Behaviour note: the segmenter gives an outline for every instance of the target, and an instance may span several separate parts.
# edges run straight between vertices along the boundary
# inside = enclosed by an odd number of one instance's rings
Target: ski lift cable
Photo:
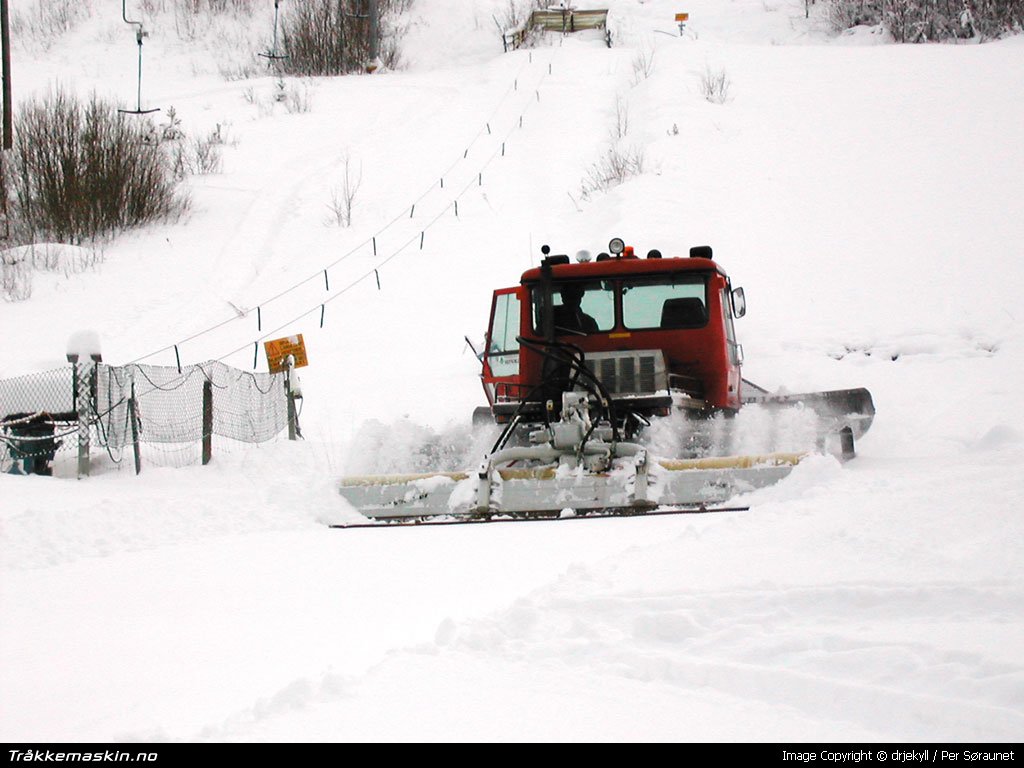
[[[518,122],[516,122],[478,171],[454,198],[421,228],[420,234],[433,226],[474,186],[478,186],[480,174],[495,160],[504,155],[504,144],[518,128]],[[320,279],[326,271],[363,248],[378,236],[382,234],[397,222],[405,218],[405,208],[392,221],[376,232],[374,236],[367,239],[325,267],[289,288],[261,302],[261,307],[280,298],[306,283]],[[356,282],[366,279],[369,275],[377,271],[415,240],[418,235],[414,235],[408,242],[381,262],[369,273],[359,278]],[[420,197],[410,207],[414,208],[434,188],[432,187]],[[331,297],[328,302],[352,286],[350,284],[347,288]],[[523,115],[534,102],[530,101],[524,109]],[[230,322],[239,318],[235,317],[224,322]],[[317,309],[313,306],[306,314]],[[323,305],[321,301],[317,306]]]
[[[435,185],[431,184],[409,205],[404,206],[394,217],[369,237],[365,239],[333,261],[320,268],[314,273],[277,294],[261,301],[259,305],[265,305],[285,295],[291,291],[315,279],[320,279],[324,271],[337,265],[371,243],[375,239],[383,234],[398,222],[407,218],[406,213],[429,196],[436,189]],[[464,156],[460,157],[450,165],[441,178],[447,175],[453,169],[465,160]],[[481,128],[471,141],[469,147],[471,148],[486,129]],[[511,90],[511,86],[491,116],[492,120],[499,109],[501,104]],[[533,102],[526,103],[523,113],[529,109]],[[544,74],[538,83],[538,87],[548,75]],[[528,65],[524,64],[519,73]],[[505,136],[510,136],[514,129]],[[481,169],[486,168],[486,163]]]
[[[366,272],[352,281],[332,296],[297,315],[288,321],[264,333],[255,340],[256,344],[273,336],[318,310],[322,311],[327,304],[337,299],[370,277],[377,275],[379,281],[379,269],[397,257],[415,243],[418,239],[422,240],[423,232],[443,217],[452,207],[451,202],[433,218],[422,231],[411,237],[388,256]],[[219,361],[223,361],[227,358],[248,349],[251,344],[247,343],[232,351],[216,358]]]
[[[318,303],[286,323],[262,335],[257,339],[257,343],[267,338],[319,309],[338,298],[372,275],[379,275],[379,270],[407,249],[420,238],[421,244],[424,232],[432,227],[474,186],[478,186],[480,175],[494,160],[503,155],[499,146],[459,193],[424,226],[397,249],[364,274],[354,280],[325,300]],[[284,296],[301,286],[315,279],[319,280],[325,271],[370,243],[373,238],[368,238],[327,267],[321,270],[272,297],[260,302],[259,306],[264,306]],[[236,315],[210,327],[134,361],[145,359],[191,341],[241,318]],[[384,232],[397,221],[406,217],[404,209],[393,221],[377,232],[377,236]],[[245,345],[216,359],[222,360],[248,348],[249,343]],[[510,136],[517,128],[513,128],[506,136]]]
[[[322,305],[334,300],[376,272],[406,249],[442,218],[452,207],[470,188],[478,183],[478,174],[474,174],[469,183],[464,186],[462,191],[405,243],[368,272],[296,318],[301,319]],[[399,220],[406,218],[405,209],[372,237],[366,239],[330,264],[326,267],[276,294],[258,303],[259,307],[265,306],[281,298],[313,280],[320,280],[326,271],[371,243],[376,237],[385,232]],[[131,361],[135,363],[189,342],[247,316],[247,312],[240,317],[235,315],[171,344]],[[500,154],[500,149],[494,151],[488,159],[481,167],[479,173],[488,167]],[[260,340],[265,339],[269,335],[263,335]],[[247,343],[242,349],[248,348]]]
[[[320,310],[324,306],[339,298],[353,288],[375,274],[377,270],[398,256],[420,239],[421,233],[416,233],[380,263],[349,283],[332,296],[320,302],[284,323],[256,338],[255,343],[266,340],[311,314]],[[224,361],[225,359],[248,349],[253,342],[247,343],[214,359]]]
[[[304,311],[290,320],[263,334],[255,340],[257,344],[278,333],[307,316],[323,308],[329,303],[339,298],[350,290],[370,277],[375,275],[379,277],[379,270],[414,244],[418,239],[422,241],[423,233],[443,217],[453,207],[451,202],[446,207],[436,214],[432,220],[419,232],[415,234],[384,259],[339,290],[335,294]],[[220,361],[249,348],[250,342],[232,351],[215,358]]]
[[[406,206],[391,220],[373,234],[324,267],[280,292],[259,302],[258,306],[265,306],[281,298],[313,280],[320,280],[325,272],[361,250],[401,220],[407,218],[406,211],[424,199],[437,188],[433,182],[410,206]],[[313,308],[300,315],[298,319],[318,309],[321,305],[332,301],[374,273],[421,237],[422,232],[434,225],[478,180],[478,175],[498,157],[501,149],[500,144],[457,196],[426,225],[397,250],[382,261],[373,269]],[[242,317],[234,315],[178,341],[134,359],[129,364],[137,363],[189,342],[247,316],[246,312]],[[533,105],[533,100],[529,100],[517,118],[512,129],[505,135],[507,139],[520,125],[519,119]],[[509,93],[514,92],[515,86],[510,86],[491,115],[492,119],[497,114]],[[536,83],[538,89],[550,73],[550,66]],[[470,147],[479,139],[486,129],[482,127],[470,142]],[[449,166],[448,173],[466,159],[462,156]],[[529,61],[520,68],[518,75],[533,61]],[[141,25],[141,22],[130,22],[125,15],[125,22]],[[552,61],[558,51],[551,56]]]

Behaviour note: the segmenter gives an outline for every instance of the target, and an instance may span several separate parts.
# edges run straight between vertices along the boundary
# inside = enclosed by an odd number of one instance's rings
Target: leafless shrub
[[[222,151],[224,146],[238,143],[230,139],[228,124],[218,123],[208,134],[189,137],[182,131],[173,107],[168,110],[168,123],[161,127],[161,134],[156,138],[168,147],[176,178],[182,179],[189,175],[206,175],[221,172],[223,165]]]
[[[191,152],[191,172],[198,175],[217,173],[222,169],[222,149],[225,143],[221,133],[221,126],[217,125],[215,129],[205,136],[194,137],[189,141]]]
[[[725,69],[712,70],[709,65],[701,76],[701,92],[706,100],[711,103],[723,104],[728,100],[731,83]]]
[[[828,0],[826,15],[832,28],[838,32],[860,25],[883,25],[897,42],[921,42],[974,37],[993,38],[1008,32],[1024,30],[1024,0],[972,0],[966,4],[961,0]]]
[[[9,301],[23,301],[31,297],[34,272],[62,273],[66,276],[83,272],[96,267],[102,260],[102,251],[96,246],[84,247],[63,245],[52,243],[40,243],[9,248],[0,252],[0,296]]]
[[[310,112],[312,108],[312,98],[310,89],[308,85],[304,83],[294,84],[285,90],[282,102],[286,110],[289,114],[301,114]]]
[[[583,200],[588,200],[598,192],[606,191],[622,183],[631,177],[644,173],[645,157],[643,150],[637,147],[623,147],[615,145],[609,148],[603,157],[589,168],[581,184],[580,194]]]
[[[873,26],[881,22],[881,3],[874,0],[828,0],[825,10],[825,15],[829,25],[837,32],[860,25]]]
[[[17,253],[17,249],[11,249],[7,251],[0,252],[0,293],[7,301],[24,301],[31,297],[32,290],[32,274],[31,265]]]
[[[354,203],[362,181],[362,172],[361,163],[357,169],[347,153],[343,160],[343,171],[340,184],[331,188],[330,197],[327,206],[331,214],[329,222],[341,227],[348,227],[352,225]]]
[[[92,15],[92,0],[36,0],[20,10],[14,10],[11,16],[11,35],[16,39],[28,41],[44,50],[49,50],[59,37],[75,28],[79,23]]]
[[[624,138],[628,134],[629,128],[629,103],[621,96],[616,96],[615,104],[614,108],[615,112],[614,116],[615,120],[612,132],[612,136],[613,140]]]
[[[498,12],[491,16],[506,49],[511,48],[528,47],[534,43],[535,31],[531,29],[529,22],[533,11],[544,7],[544,0],[507,0]]]
[[[31,99],[23,104],[17,115],[9,181],[13,216],[33,238],[74,244],[109,236],[120,230],[176,216],[187,208],[187,198],[178,191],[171,158],[161,142],[152,140],[157,131],[151,121],[129,118],[118,112],[116,106],[94,95],[85,103],[59,90],[42,99]]]
[[[291,74],[310,75],[341,75],[355,70],[361,60],[356,55],[352,42],[346,39],[350,34],[343,5],[331,0],[311,0],[289,7],[283,19],[282,36],[284,51],[288,58],[282,61],[282,68]]]
[[[632,72],[633,70],[632,83],[634,86],[650,77],[654,70],[654,66],[655,52],[653,48],[647,47],[642,47],[635,55],[632,61]]]
[[[308,76],[338,75],[365,70],[370,64],[373,50],[397,63],[398,54],[395,38],[404,28],[394,22],[395,18],[408,7],[408,0],[378,0],[378,22],[375,42],[370,39],[372,32],[369,17],[369,8],[367,2],[355,2],[351,7],[337,0],[306,0],[301,3],[292,4],[282,18],[281,35],[283,50],[287,57],[281,61],[282,70],[289,74]]]
[[[231,82],[250,79],[259,76],[261,73],[258,65],[248,61],[230,61],[222,60],[217,62],[217,70],[220,77],[226,81]]]
[[[250,15],[252,11],[252,0],[138,0],[138,6],[145,15],[153,16],[171,11],[185,15],[186,14],[194,16],[205,15],[241,14]]]
[[[379,51],[380,62],[384,68],[392,71],[400,69],[403,65],[400,43],[409,27],[407,17],[402,15],[402,11],[406,10],[413,0],[393,0],[394,6],[391,13],[385,15],[381,20],[382,30]],[[400,7],[403,3],[407,5],[404,8]]]
[[[533,11],[544,6],[543,0],[507,0],[498,13],[494,14],[493,18],[500,32],[507,32],[525,27]]]

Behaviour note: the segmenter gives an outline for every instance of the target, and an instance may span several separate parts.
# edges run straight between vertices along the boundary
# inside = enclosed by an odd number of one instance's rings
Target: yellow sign
[[[294,367],[298,368],[307,366],[308,362],[302,334],[264,342],[269,369],[272,374],[284,371],[286,367],[285,362],[288,355],[294,355]]]
[[[684,22],[688,21],[689,15],[688,13],[676,13],[675,16],[675,21],[680,22]]]

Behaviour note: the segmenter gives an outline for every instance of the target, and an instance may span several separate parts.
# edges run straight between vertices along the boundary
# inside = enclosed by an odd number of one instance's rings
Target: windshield
[[[567,335],[582,335],[613,330],[615,324],[615,297],[614,286],[611,282],[591,281],[563,281],[553,283],[554,324],[556,336]],[[533,287],[532,292],[533,320],[535,332],[542,333],[543,299],[540,287]]]
[[[672,329],[701,327],[707,324],[706,275],[689,273],[622,281],[622,301],[623,325],[628,329]]]

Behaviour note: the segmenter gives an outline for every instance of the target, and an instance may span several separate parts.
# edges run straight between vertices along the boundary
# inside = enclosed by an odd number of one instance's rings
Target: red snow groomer
[[[479,519],[648,513],[677,508],[705,509],[740,492],[779,481],[809,451],[830,451],[852,458],[855,440],[869,428],[875,412],[871,396],[865,388],[775,396],[741,377],[743,356],[733,322],[745,314],[744,291],[734,287],[708,246],[691,247],[688,257],[665,257],[654,249],[642,259],[616,238],[594,261],[582,251],[576,264],[544,247],[542,266],[524,272],[519,285],[494,291],[481,375],[489,405],[473,414],[475,419],[505,426],[483,464],[472,472],[353,478],[343,481],[342,494],[367,516],[387,520],[420,520],[442,517]],[[792,411],[800,414],[806,446],[780,453],[771,446],[754,454],[736,455],[734,448],[751,444],[734,416],[753,405],[759,413],[755,422],[769,441]],[[681,456],[662,458],[649,455],[654,422],[667,418]]]

